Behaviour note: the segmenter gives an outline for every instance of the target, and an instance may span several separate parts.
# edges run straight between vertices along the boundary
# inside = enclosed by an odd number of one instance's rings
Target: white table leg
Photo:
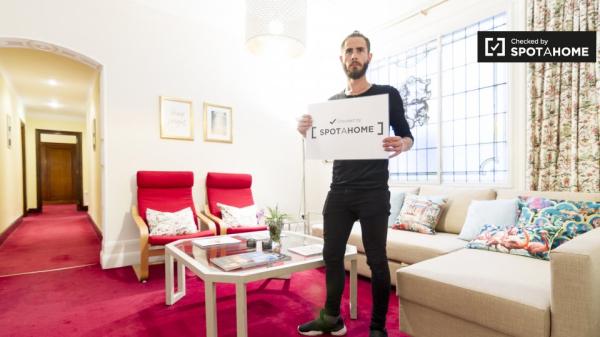
[[[166,297],[165,299],[166,305],[170,305],[174,304],[174,288],[173,271],[173,267],[174,259],[172,255],[165,250],[165,293]]]
[[[357,319],[357,259],[355,258],[351,260],[350,277],[350,315],[351,319]]]
[[[175,259],[169,252],[165,251],[165,282],[166,304],[171,305],[175,303],[179,300],[185,295],[186,291],[185,282],[185,265],[179,262],[177,264],[178,276],[177,274],[178,288],[175,292],[174,285],[174,267]]]
[[[248,334],[247,329],[247,309],[246,288],[246,284],[242,282],[238,282],[236,285],[236,309],[237,331],[237,337],[247,337]]]
[[[216,286],[213,282],[205,280],[205,305],[206,315],[206,337],[217,337],[217,331],[216,296]]]
[[[185,265],[181,262],[177,263],[177,296],[178,296],[177,300],[178,300],[186,294],[186,288],[185,269]]]

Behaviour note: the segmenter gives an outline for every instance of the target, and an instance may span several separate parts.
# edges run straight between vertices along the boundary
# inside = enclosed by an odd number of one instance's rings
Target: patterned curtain
[[[599,130],[600,62],[595,63],[529,63],[528,68],[528,85],[530,102],[528,114],[528,169],[529,189],[534,190],[547,191],[600,192],[600,134]],[[528,31],[600,31],[598,14],[600,0],[528,0]],[[600,52],[596,50],[598,60],[600,60]]]

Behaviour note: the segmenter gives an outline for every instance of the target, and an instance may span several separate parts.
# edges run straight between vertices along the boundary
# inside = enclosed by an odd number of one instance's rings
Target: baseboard
[[[103,237],[103,235],[98,226],[90,215],[91,214],[87,213],[87,216],[89,220],[93,225],[93,228],[99,240],[102,241]]]
[[[86,205],[80,206],[82,205],[77,205],[77,210],[80,211],[86,211],[87,213],[88,209],[88,206]]]
[[[19,216],[17,219],[0,234],[0,245],[4,243],[4,242],[9,236],[18,226],[22,221],[23,217],[24,216]]]
[[[132,239],[134,240],[115,241],[109,242],[103,241],[100,257],[102,268],[105,269],[116,268],[126,266],[130,266],[135,264],[139,264],[140,256],[139,239]]]
[[[41,208],[30,208],[27,210],[27,214],[38,214],[42,212]]]

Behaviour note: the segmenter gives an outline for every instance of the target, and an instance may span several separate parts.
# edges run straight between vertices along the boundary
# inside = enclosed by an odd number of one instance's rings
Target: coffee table
[[[192,243],[192,239],[186,239],[173,242],[165,246],[165,277],[166,305],[172,305],[186,295],[185,268],[189,269],[204,281],[205,289],[206,331],[206,337],[217,337],[216,283],[233,283],[236,287],[236,320],[238,337],[247,337],[247,308],[246,283],[254,281],[285,276],[295,272],[318,268],[324,265],[322,255],[304,256],[288,251],[289,248],[320,243],[324,243],[321,238],[315,237],[294,232],[284,231],[281,238],[281,253],[291,256],[291,260],[277,262],[271,265],[226,272],[211,263],[208,258],[238,254],[254,250],[254,248],[247,248],[246,241],[249,237],[258,238],[268,238],[268,231],[229,235],[242,241],[239,243],[201,248]],[[345,259],[350,261],[350,319],[357,319],[357,250],[355,246],[347,245]],[[177,290],[174,284],[174,268],[177,268]]]

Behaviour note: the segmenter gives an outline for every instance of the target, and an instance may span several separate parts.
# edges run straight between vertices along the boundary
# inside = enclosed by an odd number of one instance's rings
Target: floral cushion
[[[519,197],[520,215],[516,226],[505,228],[501,226],[485,225],[478,236],[467,245],[468,248],[484,249],[537,258],[548,260],[550,251],[579,235],[600,226],[600,203],[584,201],[577,202],[562,200],[556,200],[538,197]]]
[[[149,235],[153,236],[168,235],[179,235],[197,233],[197,227],[194,219],[194,215],[190,207],[188,207],[175,212],[162,212],[148,208],[146,210],[146,217],[150,231]]]
[[[411,231],[428,234],[435,234],[435,228],[439,220],[443,210],[444,202],[441,200],[434,201],[427,197],[409,194],[406,197],[399,214],[395,222],[392,226],[393,229]]]
[[[219,207],[221,211],[223,223],[228,227],[234,228],[239,227],[256,227],[258,224],[257,209],[255,205],[252,205],[240,208],[228,205],[217,203],[217,207]]]

